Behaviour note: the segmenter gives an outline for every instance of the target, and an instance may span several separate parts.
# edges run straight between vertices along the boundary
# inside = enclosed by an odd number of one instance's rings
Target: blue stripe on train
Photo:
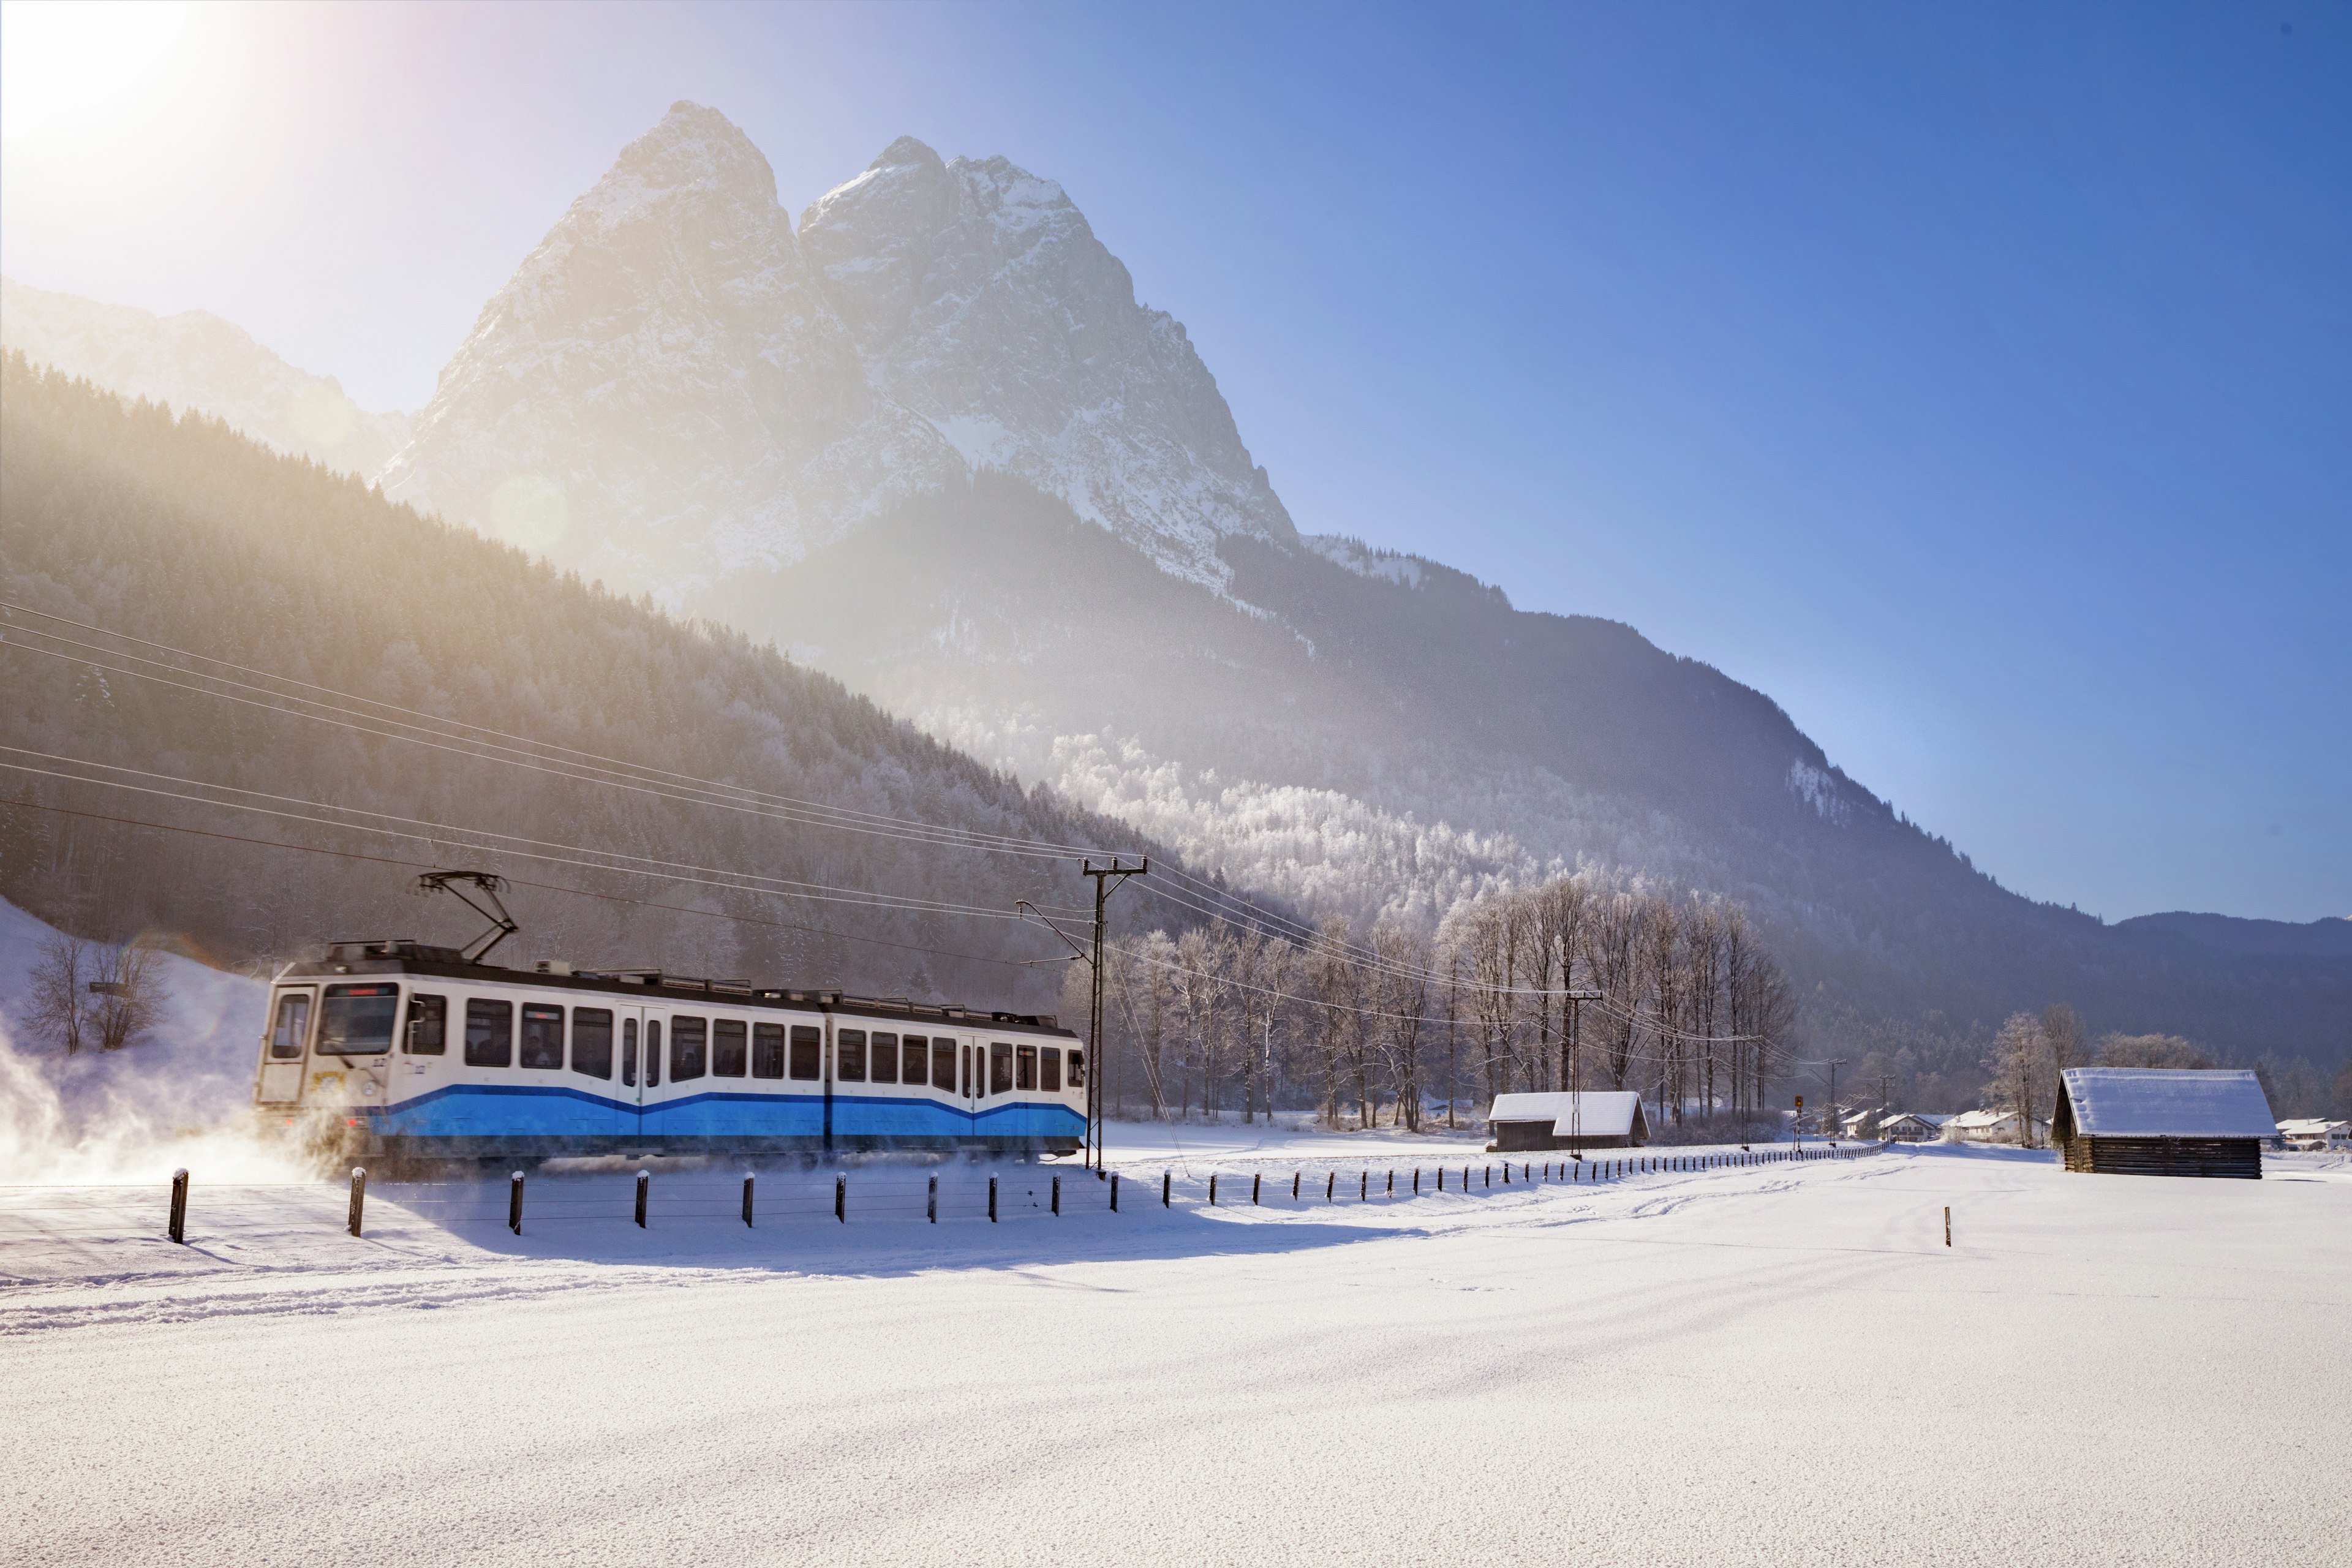
[[[823,1097],[712,1091],[644,1107],[564,1086],[467,1084],[446,1086],[394,1106],[368,1110],[373,1128],[379,1135],[427,1138],[476,1138],[594,1136],[822,1138],[825,1130]],[[1076,1138],[1084,1135],[1084,1116],[1066,1105],[1013,1102],[974,1114],[932,1100],[897,1097],[835,1097],[833,1128],[835,1138],[955,1139],[969,1137],[1026,1139]]]

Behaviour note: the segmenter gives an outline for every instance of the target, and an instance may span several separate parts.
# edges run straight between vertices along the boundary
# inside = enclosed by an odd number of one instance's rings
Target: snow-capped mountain
[[[353,404],[334,379],[312,374],[287,363],[234,324],[206,311],[187,311],[167,317],[0,279],[0,347],[120,393],[206,413],[277,450],[314,459],[330,468],[373,480],[409,436],[409,417],[404,413],[369,413]]]
[[[482,311],[387,476],[387,494],[445,513],[613,581],[679,597],[741,565],[789,560],[895,501],[961,475],[964,462],[939,430],[873,391],[855,343],[797,242],[765,157],[723,114],[680,102],[577,200]]]
[[[803,249],[823,272],[879,388],[940,430],[970,461],[1014,473],[1186,578],[1223,585],[1228,575],[1216,543],[1234,532],[1292,541],[1297,533],[1264,468],[1255,465],[1214,380],[1174,317],[1139,304],[1129,271],[1102,244],[1062,187],[998,157],[946,161],[920,141],[902,136],[863,173],[807,207],[798,227]]]
[[[761,153],[719,111],[680,102],[573,205],[483,310],[387,477],[387,493],[466,521],[592,573],[688,603],[732,573],[798,560],[898,503],[986,466],[1015,472],[1187,578],[1223,584],[1217,541],[1234,532],[1286,541],[1293,528],[1180,322],[1136,303],[1131,279],[1059,187],[999,159],[943,161],[921,142],[903,137],[860,175],[811,205],[796,233]]]

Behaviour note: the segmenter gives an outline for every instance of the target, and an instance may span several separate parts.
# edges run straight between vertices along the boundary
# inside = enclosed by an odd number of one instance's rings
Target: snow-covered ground
[[[658,1166],[646,1229],[630,1222],[633,1167],[548,1168],[528,1178],[523,1236],[505,1229],[505,1180],[376,1189],[363,1239],[345,1235],[341,1187],[195,1182],[186,1247],[161,1241],[162,1186],[10,1187],[0,1194],[0,1562],[410,1563],[1844,1563],[1859,1555],[1955,1563],[2338,1563],[2351,1525],[2352,1161],[2273,1159],[2262,1184],[2065,1175],[2044,1156],[1937,1149],[1693,1173],[1384,1196],[1392,1142],[1352,1152],[1309,1132],[1204,1139],[1120,1128],[1121,1213],[1108,1212],[1106,1184],[1066,1169],[1062,1215],[1047,1213],[1055,1166],[875,1163],[848,1168],[849,1223],[832,1218],[832,1171],[760,1170],[756,1227],[740,1222],[740,1169],[723,1163]],[[1371,1202],[1304,1183],[1294,1205],[1287,1173],[1373,1169]],[[942,1220],[923,1219],[931,1173],[941,1175]],[[1248,1172],[1282,1175],[1250,1205]],[[1003,1220],[983,1217],[992,1173]]]

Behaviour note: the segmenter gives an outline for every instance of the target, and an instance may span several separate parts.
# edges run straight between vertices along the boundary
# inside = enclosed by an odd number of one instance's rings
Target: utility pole
[[[1847,1059],[1838,1059],[1826,1063],[1830,1069],[1830,1092],[1827,1109],[1830,1121],[1834,1124],[1840,1121],[1839,1108],[1835,1083],[1836,1072],[1839,1068],[1848,1064]],[[1826,1136],[1833,1138],[1838,1134],[1832,1126],[1825,1126],[1824,1131]]]
[[[1580,1094],[1580,1005],[1584,1001],[1601,1001],[1602,993],[1588,990],[1568,990],[1563,994],[1570,1009],[1566,1047],[1568,1061],[1568,1077],[1571,1096],[1571,1145],[1577,1160],[1581,1161]]]
[[[1082,860],[1083,874],[1096,880],[1091,966],[1092,972],[1089,1048],[1094,1058],[1087,1081],[1087,1146],[1086,1162],[1100,1177],[1104,1169],[1103,1124],[1106,1108],[1103,1098],[1105,1053],[1103,1040],[1104,973],[1103,956],[1106,939],[1106,903],[1114,878],[1122,883],[1128,877],[1149,874],[1148,856],[1132,868],[1124,865],[1123,858],[1115,857],[1108,866],[1097,868],[1090,859]]]

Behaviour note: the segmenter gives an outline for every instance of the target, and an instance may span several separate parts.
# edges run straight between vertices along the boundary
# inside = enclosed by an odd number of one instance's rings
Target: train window
[[[836,1079],[845,1082],[862,1082],[866,1080],[866,1037],[863,1030],[841,1029],[836,1032]]]
[[[522,1009],[518,1065],[526,1068],[561,1069],[563,1066],[564,1049],[563,1033],[564,1013],[561,1006],[525,1005]]]
[[[752,1026],[751,1077],[761,1079],[779,1079],[785,1076],[785,1029],[781,1024],[759,1023]]]
[[[908,1037],[903,1043],[901,1081],[913,1087],[925,1087],[929,1081],[929,1054],[926,1041],[921,1037]]]
[[[1013,1087],[1013,1047],[1008,1043],[997,1042],[991,1045],[989,1065],[989,1094],[993,1095],[1010,1092]]]
[[[889,1032],[876,1032],[871,1037],[869,1058],[871,1081],[880,1083],[895,1083],[898,1081],[898,1036]]]
[[[476,999],[467,1001],[466,1016],[465,1062],[469,1067],[508,1068],[512,1062],[512,1004],[505,1001]]]
[[[1034,1090],[1037,1087],[1037,1047],[1024,1043],[1016,1047],[1016,1071],[1015,1087],[1022,1090]]]
[[[345,1056],[389,1053],[398,1010],[398,986],[390,983],[330,984],[325,990],[316,1049],[321,1054]]]
[[[707,1070],[708,1022],[700,1017],[675,1016],[670,1021],[670,1078],[674,1083],[704,1077]]]
[[[793,1026],[790,1031],[790,1078],[798,1080],[815,1080],[821,1078],[822,1033],[814,1026]]]
[[[611,1079],[613,1064],[613,1013],[607,1009],[574,1008],[572,1015],[572,1066],[574,1072],[602,1079]]]
[[[662,1024],[656,1020],[648,1020],[646,1026],[646,1047],[644,1059],[646,1085],[649,1088],[658,1086],[662,1080],[661,1066]]]
[[[747,1070],[747,1026],[742,1020],[719,1019],[712,1024],[712,1076],[744,1078]]]
[[[1085,1053],[1079,1049],[1073,1048],[1067,1052],[1068,1078],[1068,1087],[1073,1089],[1085,1088]]]
[[[623,1023],[623,1046],[621,1076],[624,1086],[635,1087],[637,1080],[638,1044],[638,1024],[634,1018]]]
[[[409,999],[404,1047],[406,1054],[446,1055],[446,997],[436,994],[412,994]]]
[[[965,1044],[961,1050],[962,1094],[970,1098],[974,1092],[974,1077],[971,1061],[972,1050],[971,1045]]]
[[[932,1054],[932,1083],[934,1088],[945,1093],[954,1093],[957,1089],[955,1050],[954,1042],[945,1039],[934,1040]]]
[[[290,1059],[301,1057],[307,1045],[312,997],[307,993],[293,993],[280,996],[277,1020],[270,1040],[270,1055],[273,1059]]]
[[[1059,1047],[1042,1047],[1041,1052],[1039,1088],[1045,1092],[1058,1093],[1062,1088],[1062,1053]]]

